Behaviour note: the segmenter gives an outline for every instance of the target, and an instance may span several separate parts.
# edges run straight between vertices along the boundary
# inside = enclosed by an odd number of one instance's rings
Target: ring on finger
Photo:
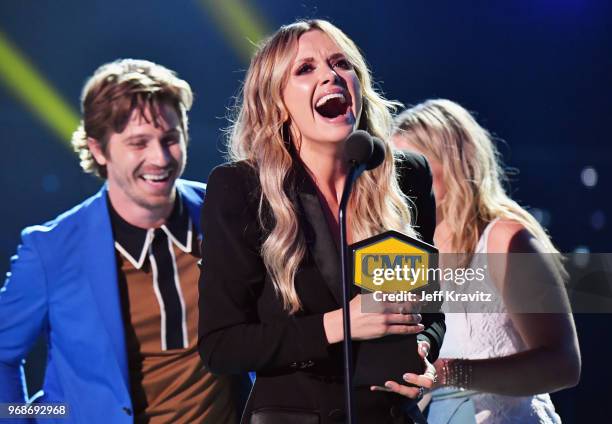
[[[434,372],[426,372],[422,375],[425,377],[431,380],[432,380],[433,383],[436,383],[437,381],[437,374]]]

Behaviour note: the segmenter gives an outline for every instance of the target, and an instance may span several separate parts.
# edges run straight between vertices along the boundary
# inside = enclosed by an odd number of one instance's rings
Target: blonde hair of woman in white
[[[457,407],[457,399],[470,400],[475,423],[556,423],[561,422],[547,393],[577,385],[580,374],[580,356],[575,327],[562,285],[566,273],[557,251],[543,228],[527,211],[509,197],[503,186],[504,173],[500,165],[499,155],[487,130],[481,127],[470,113],[457,103],[442,99],[427,101],[405,111],[396,117],[393,142],[397,148],[414,151],[425,155],[432,169],[437,222],[434,240],[441,253],[459,253],[463,259],[459,264],[472,267],[485,265],[486,270],[484,283],[503,300],[497,313],[476,313],[467,311],[446,314],[447,332],[439,358],[435,364],[439,378],[435,387],[448,387],[442,390],[434,390],[429,417],[429,423],[453,423],[451,407]],[[541,258],[544,265],[528,283],[534,285],[541,284],[543,279],[556,282],[559,289],[555,294],[563,308],[555,313],[518,313],[510,305],[517,300],[525,299],[524,285],[509,277],[509,258],[514,253],[530,253],[532,257]],[[396,385],[392,390],[402,393],[406,386]],[[443,401],[450,397],[456,405]],[[506,259],[491,261],[492,256]],[[437,399],[438,392],[445,394]],[[492,253],[509,255],[488,255]]]

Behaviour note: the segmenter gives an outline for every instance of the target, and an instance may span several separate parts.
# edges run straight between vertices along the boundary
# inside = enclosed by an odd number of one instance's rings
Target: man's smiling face
[[[174,107],[167,103],[159,103],[152,107],[146,107],[142,115],[138,108],[133,111],[125,128],[121,133],[111,133],[104,153],[98,146],[90,149],[97,162],[106,167],[109,192],[114,207],[120,215],[125,208],[139,208],[152,210],[166,208],[174,203],[175,183],[184,170],[186,159],[186,143],[179,115]]]

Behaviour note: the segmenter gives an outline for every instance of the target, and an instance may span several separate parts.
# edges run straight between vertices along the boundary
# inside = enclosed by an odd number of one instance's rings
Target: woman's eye
[[[310,72],[313,68],[311,64],[303,64],[297,69],[296,74],[299,75],[301,75]]]
[[[352,67],[348,60],[344,59],[341,59],[336,62],[335,61],[334,67],[339,67],[343,69],[351,69]]]

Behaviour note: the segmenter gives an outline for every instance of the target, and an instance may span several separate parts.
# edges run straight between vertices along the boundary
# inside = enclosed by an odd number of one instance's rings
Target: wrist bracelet
[[[449,359],[444,359],[442,366],[442,375],[441,382],[443,385],[456,387],[464,389],[467,389],[471,387],[472,379],[472,366],[469,360]]]

